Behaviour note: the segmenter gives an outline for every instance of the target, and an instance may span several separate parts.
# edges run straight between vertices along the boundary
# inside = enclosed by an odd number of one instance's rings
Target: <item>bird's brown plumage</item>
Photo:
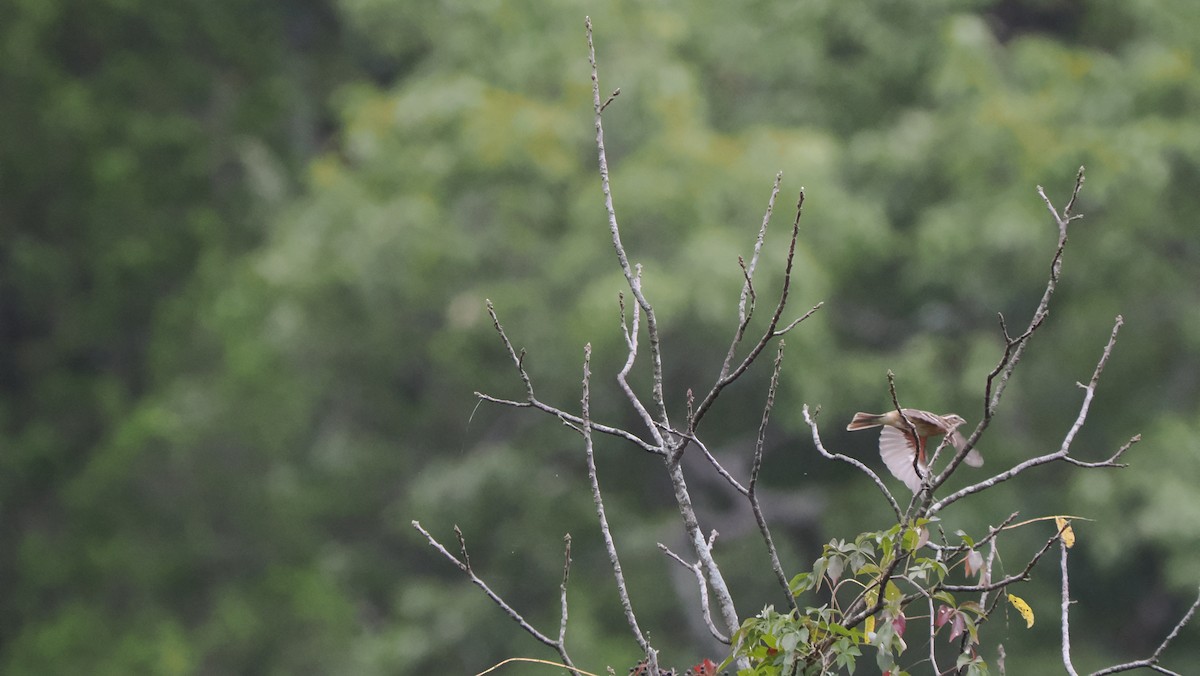
[[[880,435],[880,454],[889,471],[915,492],[920,488],[922,477],[928,473],[926,446],[929,437],[947,435],[951,445],[960,450],[965,446],[966,440],[956,429],[966,421],[956,414],[939,415],[916,409],[903,409],[903,416],[895,409],[882,414],[856,413],[846,429],[851,431],[879,427],[883,428]],[[964,459],[969,465],[977,467],[983,465],[983,457],[973,448]]]

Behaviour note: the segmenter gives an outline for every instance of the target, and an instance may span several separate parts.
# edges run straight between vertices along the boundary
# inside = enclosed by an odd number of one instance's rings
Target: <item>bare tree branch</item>
[[[689,423],[689,430],[694,432],[700,421],[715,401],[723,389],[743,374],[755,360],[771,339],[776,336],[776,328],[786,307],[789,295],[796,247],[805,196],[803,189],[801,189],[796,208],[796,214],[793,224],[786,261],[781,295],[768,326],[759,340],[737,367],[727,373],[724,367],[716,382],[697,408]],[[792,324],[789,328],[813,313],[818,308],[814,309]]]
[[[776,330],[772,333],[772,337],[777,337],[782,336],[789,332],[801,323],[810,317],[824,306],[824,302],[819,302],[805,313],[784,327]]]
[[[1200,607],[1200,595],[1189,608],[1164,639],[1150,657],[1132,662],[1116,665],[1095,672],[1090,676],[1103,676],[1107,674],[1116,673],[1141,668],[1148,668],[1160,673],[1178,675],[1174,672],[1161,667],[1157,663],[1165,649],[1171,644],[1181,631],[1192,619]]]
[[[1067,458],[1072,442],[1086,420],[1095,391],[1101,375],[1114,347],[1123,319],[1117,315],[1110,337],[1096,366],[1088,385],[1084,386],[1085,394],[1075,421],[1065,436],[1062,443],[1057,451],[1025,460],[1011,468],[990,478],[962,489],[940,500],[929,507],[927,514],[934,514],[962,498],[989,488],[1009,479],[1033,467]],[[1113,467],[1118,466],[1110,461],[1092,465],[1103,467]],[[1124,452],[1126,445],[1114,458]],[[978,437],[978,429],[972,439]]]
[[[664,438],[658,431],[658,425],[666,426],[665,422],[657,424],[654,418],[628,383],[628,376],[632,369],[638,355],[639,347],[639,331],[641,312],[639,306],[634,305],[631,326],[625,326],[625,313],[624,296],[619,295],[619,304],[621,312],[622,330],[627,346],[627,355],[626,360],[617,375],[617,380],[626,397],[643,423],[649,430],[655,441],[656,451],[662,454],[668,454],[667,445]],[[638,267],[635,278],[640,282],[642,268]]]
[[[592,83],[595,118],[596,141],[599,169],[612,242],[621,268],[624,273],[632,294],[646,316],[648,337],[650,342],[650,356],[652,365],[653,399],[658,408],[659,419],[667,427],[671,426],[667,412],[663,392],[663,373],[660,342],[656,316],[653,308],[643,292],[640,278],[629,261],[621,239],[619,226],[614,206],[604,141],[602,114],[608,102],[601,104],[598,71],[590,17],[586,17],[585,23]]]
[[[1072,213],[1076,201],[1085,180],[1085,168],[1080,165],[1071,198],[1061,214],[1054,207],[1041,186],[1037,186],[1037,192],[1051,212],[1059,233],[1055,252],[1052,259],[1050,273],[1043,295],[1038,304],[1025,331],[1015,338],[1011,337],[1002,314],[998,315],[1001,330],[1005,340],[1005,348],[1002,357],[986,379],[983,401],[983,417],[951,464],[951,471],[976,445],[980,437],[990,424],[1009,380],[1035,331],[1042,325],[1049,313],[1049,305],[1061,276],[1063,256],[1068,239],[1068,223],[1083,217]]]
[[[462,559],[457,558],[433,537],[416,519],[411,522],[414,528],[424,536],[432,547],[453,563],[468,576],[472,583],[481,588],[485,594],[524,630],[540,642],[554,649],[575,676],[580,676],[580,671],[576,669],[566,649],[563,638],[566,619],[565,592],[565,579],[564,577],[563,616],[560,625],[560,633],[558,641],[543,634],[526,621],[521,614],[506,602],[481,579],[475,573],[470,565],[464,537],[460,529],[456,525],[454,530],[460,545]]]
[[[1055,541],[1059,540],[1061,536],[1061,529],[1046,542],[1040,550],[1029,560],[1024,568],[1018,573],[1004,577],[1000,580],[982,584],[964,585],[946,584],[938,585],[937,589],[949,591],[984,592],[992,591],[1015,583],[1029,580],[1032,570],[1037,563],[1048,551]]]
[[[500,322],[492,302],[487,299],[486,307],[496,330],[512,360],[526,389],[526,401],[522,402],[495,397],[476,391],[475,396],[481,400],[518,408],[534,408],[550,414],[560,419],[565,424],[581,433],[583,419],[539,400],[535,397],[532,380],[523,366],[524,351],[516,352]],[[657,447],[648,443],[628,431],[606,425],[591,423],[591,428],[602,433],[622,438],[651,453],[663,454],[660,443]]]
[[[614,248],[620,265],[638,305],[645,314],[647,333],[650,343],[650,352],[653,386],[653,400],[658,409],[658,418],[663,429],[673,429],[668,416],[663,391],[663,372],[658,327],[653,308],[642,291],[640,276],[630,264],[621,240],[619,227],[614,208],[604,141],[602,113],[603,107],[600,101],[598,71],[590,18],[585,20],[592,84],[597,153],[606,210]],[[740,625],[733,599],[721,572],[701,531],[682,470],[668,444],[654,424],[647,427],[656,438],[658,445],[666,460],[666,467],[686,534],[706,574],[723,621],[731,636]],[[686,439],[669,439],[669,445],[687,444]],[[688,430],[694,432],[694,415]],[[789,254],[789,272],[792,258]],[[585,432],[591,429],[584,425]],[[744,659],[740,663],[749,664]]]
[[[628,623],[653,672],[657,672],[657,652],[651,645],[641,631],[634,613],[619,558],[607,519],[598,480],[590,422],[590,367],[591,347],[589,343],[585,346],[584,355],[581,405],[588,476],[598,520],[605,546],[614,575],[620,600]]]
[[[744,278],[743,288],[739,299],[738,314],[739,321],[737,329],[720,372],[719,379],[727,376],[735,356],[737,347],[743,338],[755,308],[756,296],[753,286],[753,277],[765,238],[766,231],[773,213],[775,201],[779,192],[782,178],[782,172],[778,172],[770,195],[762,223],[756,239],[751,258],[748,265],[739,257],[739,263],[742,267]]]
[[[851,465],[868,476],[876,485],[894,511],[898,523],[903,521],[903,514],[899,505],[882,480],[875,472],[859,460],[837,453],[832,453],[826,450],[820,438],[817,426],[807,404],[802,407],[803,416],[806,423],[810,428],[814,444],[820,454],[828,459],[841,461]]]
[[[1068,226],[1070,222],[1083,216],[1073,215],[1072,211],[1085,179],[1085,168],[1080,165],[1071,198],[1061,214],[1054,207],[1041,186],[1037,186],[1037,191],[1051,213],[1059,232],[1057,247],[1052,260],[1050,276],[1041,300],[1036,308],[1027,330],[1017,338],[1008,341],[1004,357],[988,377],[985,392],[984,421],[990,420],[996,409],[1010,377],[1021,357],[1033,333],[1044,321],[1049,311],[1049,305],[1061,276],[1062,260],[1068,237]],[[998,375],[1000,381],[994,382]]]
[[[565,645],[565,636],[568,619],[568,611],[567,588],[570,573],[571,561],[571,535],[568,533],[564,535],[564,561],[562,581],[560,585],[560,624],[558,642]]]
[[[1111,666],[1092,673],[1091,676],[1099,676],[1145,668],[1163,674],[1181,676],[1177,673],[1157,664],[1162,654],[1191,620],[1200,607],[1200,595],[1192,604],[1151,655],[1147,658]],[[1064,666],[1069,676],[1078,676],[1071,658],[1069,612],[1070,602],[1068,563],[1068,544],[1063,540],[1060,544],[1061,552],[1060,562],[1061,582],[1061,649]]]
[[[783,359],[784,341],[780,340],[775,361],[756,441],[748,493],[748,497],[753,513],[769,555],[772,569],[792,610],[799,613],[799,607],[794,596],[791,592],[787,577],[779,560],[778,553],[757,496],[758,479],[761,471],[767,423],[773,406]]]
[[[1106,467],[1125,468],[1129,464],[1117,462],[1120,458],[1132,445],[1141,441],[1141,434],[1133,435],[1130,440],[1120,447],[1109,459],[1098,462],[1089,462],[1081,461],[1069,456],[1065,457],[1064,460],[1074,465],[1084,468],[1102,468]]]
[[[1061,554],[1060,559],[1061,583],[1061,650],[1064,667],[1070,676],[1079,676],[1072,662],[1070,650],[1069,609],[1071,604],[1069,590],[1069,578],[1067,565],[1068,555],[1068,548],[1066,542],[1062,541],[1060,545]]]
[[[539,400],[521,402],[495,397],[477,391],[473,394],[481,400],[516,408],[533,408],[548,413],[557,418],[565,425],[582,434],[582,419],[561,409],[544,403]],[[605,434],[621,438],[632,443],[648,453],[663,455],[664,453],[660,447],[649,444],[635,435],[623,429],[592,422],[590,426],[592,430]]]
[[[706,459],[718,474],[738,492],[744,496],[748,496],[749,490],[738,481],[720,462],[697,436],[676,430],[670,432],[688,440],[690,443],[694,443],[702,452]],[[675,450],[676,461],[682,450]]]
[[[692,572],[696,579],[700,595],[700,603],[703,620],[711,635],[720,642],[726,644],[730,643],[729,637],[722,634],[713,622],[709,603],[708,588],[700,563],[688,563],[662,543],[657,543],[660,550]],[[710,537],[710,547],[712,541]]]

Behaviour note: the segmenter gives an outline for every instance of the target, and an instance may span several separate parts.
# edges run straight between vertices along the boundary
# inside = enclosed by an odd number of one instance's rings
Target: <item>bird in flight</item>
[[[916,409],[903,409],[904,414],[912,424],[911,430],[897,410],[891,410],[882,414],[856,413],[847,427],[849,431],[882,427],[879,445],[881,457],[891,473],[903,482],[915,493],[920,489],[922,478],[928,475],[926,448],[928,438],[945,435],[954,448],[961,450],[967,441],[956,429],[966,422],[962,417],[952,414],[939,415]],[[967,464],[976,467],[983,466],[983,457],[973,448],[964,459]]]

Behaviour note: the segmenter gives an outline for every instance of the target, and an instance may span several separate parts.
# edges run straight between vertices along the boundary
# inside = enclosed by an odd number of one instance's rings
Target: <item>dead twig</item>
[[[473,584],[477,586],[512,619],[524,630],[540,642],[554,649],[559,655],[563,662],[575,676],[581,676],[581,672],[575,667],[566,649],[564,638],[566,615],[565,589],[566,573],[564,573],[564,586],[562,614],[559,637],[556,641],[543,634],[526,621],[523,616],[488,586],[485,581],[477,575],[471,567],[464,536],[456,525],[454,531],[460,546],[461,560],[452,554],[425,529],[418,520],[412,520],[411,525],[426,538],[430,545],[467,575]],[[568,548],[568,566],[569,564],[569,546]]]
[[[626,620],[648,663],[653,672],[657,671],[657,652],[651,645],[639,627],[633,608],[615,544],[607,518],[599,484],[590,425],[590,367],[591,347],[589,343],[585,346],[584,355],[581,406],[588,476],[601,533],[614,575],[621,604],[625,614]]]
[[[730,643],[729,637],[723,634],[715,625],[713,621],[709,602],[708,591],[704,573],[699,562],[693,563],[688,563],[662,543],[657,543],[660,550],[693,573],[695,577],[700,595],[700,604],[703,620],[711,635],[720,642],[726,644]],[[717,535],[715,530],[709,538],[709,547]]]
[[[1088,385],[1081,385],[1085,394],[1075,421],[1066,434],[1058,450],[1047,454],[1028,459],[990,478],[962,489],[936,502],[929,507],[927,514],[932,515],[966,496],[988,489],[1034,467],[1068,458],[1074,438],[1085,422],[1101,375],[1110,357],[1123,321],[1123,317],[1117,316],[1110,337],[1096,366]],[[1116,454],[1112,460],[1106,462],[1085,464],[1094,467],[1120,467],[1113,460],[1121,455],[1133,441]]]
[[[789,605],[793,611],[799,612],[799,607],[794,596],[791,592],[787,576],[780,562],[777,550],[757,496],[757,487],[763,459],[766,428],[774,402],[783,360],[784,343],[781,339],[779,344],[756,441],[747,497],[764,542],[767,548],[773,572],[782,588]]]

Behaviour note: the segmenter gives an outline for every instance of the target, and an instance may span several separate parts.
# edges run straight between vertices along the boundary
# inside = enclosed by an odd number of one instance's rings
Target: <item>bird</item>
[[[891,473],[915,493],[920,489],[922,478],[928,474],[926,448],[928,437],[947,435],[951,445],[960,451],[967,441],[956,429],[967,421],[954,413],[939,415],[922,410],[905,408],[903,412],[912,425],[911,429],[897,410],[891,410],[882,414],[856,413],[846,429],[850,431],[866,429],[882,426],[879,445],[881,457]],[[969,466],[978,467],[983,465],[983,459],[977,450],[972,449],[964,459]]]

